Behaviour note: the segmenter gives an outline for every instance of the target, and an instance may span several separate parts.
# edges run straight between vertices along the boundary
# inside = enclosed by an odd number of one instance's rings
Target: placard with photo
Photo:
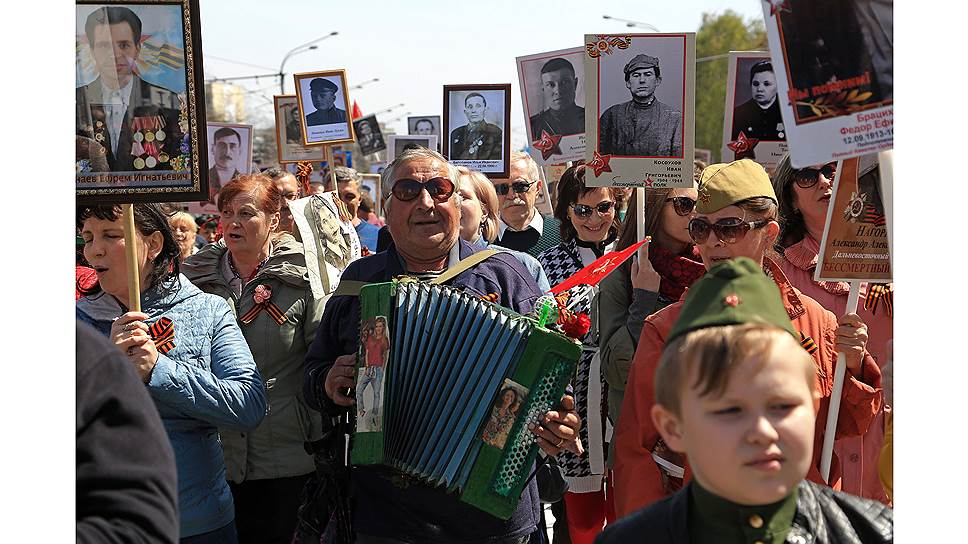
[[[354,142],[354,134],[349,115],[350,107],[344,70],[331,70],[294,74],[295,85],[302,114],[300,118],[304,145],[316,145]]]
[[[585,158],[588,169],[585,181],[591,186],[628,186],[654,188],[693,186],[695,75],[695,33],[656,34],[585,35],[584,72],[586,83],[586,146]]]
[[[408,135],[418,135],[427,136],[431,135],[440,136],[441,116],[410,116],[408,119]]]
[[[384,214],[383,209],[381,183],[381,177],[379,174],[361,173],[362,178],[360,184],[362,192],[368,195],[375,205],[373,211],[378,217]]]
[[[200,200],[208,197],[206,153],[204,88],[197,0],[169,3],[135,0],[123,4],[82,1],[75,6],[75,98],[76,118],[75,141],[75,194],[79,202],[162,202]]]
[[[430,136],[414,135],[387,135],[388,145],[388,163],[392,161],[403,152],[407,145],[415,144],[436,151],[438,142],[437,136],[429,135]]]
[[[303,143],[301,123],[301,117],[297,95],[278,95],[273,97],[274,101],[277,150],[278,162],[281,164],[306,161],[321,161],[325,159],[325,149],[321,146],[305,146]]]
[[[584,47],[568,49],[518,57],[516,58],[523,108],[527,118],[525,123],[531,155],[538,164],[561,164],[565,162],[584,158],[586,145],[585,130],[585,101],[583,65]]]
[[[844,2],[837,0],[761,0],[772,62],[776,75],[781,113],[793,167],[800,168],[893,149],[893,5],[889,2]]]
[[[780,104],[783,98],[779,94],[771,58],[769,52],[729,52],[723,136],[722,161],[727,162],[747,158],[761,164],[771,175],[788,149],[785,126],[781,117]]]
[[[209,145],[208,156],[208,164],[211,166],[207,172],[209,193],[209,202],[214,203],[219,190],[238,175],[251,172],[252,154],[252,125],[220,123],[211,122],[207,124],[207,133]]]
[[[470,168],[482,172],[488,177],[507,178],[509,174],[510,140],[510,100],[511,84],[453,85],[445,85],[443,91],[443,124],[449,137],[443,141],[442,152],[453,164]]]
[[[386,149],[387,145],[378,122],[374,114],[353,121],[353,126],[362,155],[369,155]]]

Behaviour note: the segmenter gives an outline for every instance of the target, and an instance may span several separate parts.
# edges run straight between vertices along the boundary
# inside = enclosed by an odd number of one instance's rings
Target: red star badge
[[[607,155],[602,156],[597,151],[593,151],[593,159],[585,166],[592,168],[596,177],[600,177],[603,172],[612,172],[609,163],[611,156]]]
[[[729,306],[734,307],[738,306],[741,302],[739,297],[735,294],[729,294],[724,299],[724,304]]]
[[[651,179],[651,177],[647,177],[647,178],[644,182],[645,187],[648,188],[652,188],[654,184],[654,180]]]
[[[541,151],[543,159],[548,160],[553,154],[561,154],[562,152],[559,146],[559,143],[562,138],[562,135],[553,135],[542,129],[542,131],[540,139],[532,143],[533,147]]]
[[[760,140],[749,138],[741,131],[738,136],[737,140],[729,142],[726,146],[735,153],[737,157],[753,150]]]

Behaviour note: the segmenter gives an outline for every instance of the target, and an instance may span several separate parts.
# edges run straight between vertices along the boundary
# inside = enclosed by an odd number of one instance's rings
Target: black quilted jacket
[[[893,510],[881,503],[834,491],[830,488],[804,480],[799,486],[797,509],[791,529],[786,538],[787,544],[866,544],[893,543]],[[607,526],[596,540],[596,544],[643,542],[654,544],[672,543],[689,544],[688,518],[689,500],[688,485],[677,493]]]

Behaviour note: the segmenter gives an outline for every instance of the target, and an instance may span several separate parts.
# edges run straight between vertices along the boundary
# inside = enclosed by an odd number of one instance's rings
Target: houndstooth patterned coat
[[[602,407],[606,405],[603,396],[606,390],[597,345],[597,288],[592,290],[585,286],[579,286],[569,290],[569,302],[579,301],[570,309],[577,312],[588,313],[592,321],[592,327],[583,341],[584,345],[573,386],[577,410],[582,422],[580,437],[586,450],[586,454],[580,457],[568,451],[563,451],[556,457],[571,492],[580,493],[596,492],[602,489],[602,480],[605,473],[605,457],[606,425]],[[538,258],[552,286],[557,285],[593,261],[594,257],[581,252],[575,241],[571,239],[541,253]]]

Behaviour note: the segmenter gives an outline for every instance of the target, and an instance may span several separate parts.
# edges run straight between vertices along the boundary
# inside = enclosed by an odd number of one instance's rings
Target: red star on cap
[[[737,140],[729,142],[726,146],[730,149],[737,155],[752,151],[759,142],[759,140],[757,139],[748,138],[742,130],[738,136]]]
[[[593,151],[593,159],[585,166],[592,168],[596,177],[600,176],[604,172],[612,172],[609,163],[611,156],[607,155],[602,156],[597,151]]]
[[[562,152],[559,146],[559,143],[562,138],[562,135],[553,135],[542,129],[542,131],[540,139],[532,143],[533,147],[541,151],[543,159],[546,160],[555,154],[561,154]]]
[[[737,294],[729,294],[724,299],[724,304],[733,307],[735,307],[739,305],[741,301]]]

